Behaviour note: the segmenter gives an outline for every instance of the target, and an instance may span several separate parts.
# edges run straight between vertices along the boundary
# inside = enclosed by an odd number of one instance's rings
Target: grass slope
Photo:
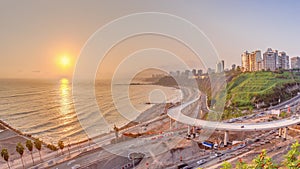
[[[272,104],[276,104],[280,98],[281,102],[282,101],[292,97],[298,92],[298,88],[295,88],[295,85],[300,82],[300,78],[292,73],[288,72],[282,72],[278,73],[274,72],[249,72],[247,73],[243,73],[233,79],[228,83],[227,90],[227,101],[229,106],[233,106],[242,109],[251,109],[255,107],[255,103],[260,103],[264,102],[266,107]]]

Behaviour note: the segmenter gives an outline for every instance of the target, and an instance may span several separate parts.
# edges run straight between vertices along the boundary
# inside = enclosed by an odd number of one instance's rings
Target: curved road
[[[252,124],[240,123],[229,123],[221,122],[209,121],[192,118],[183,114],[181,111],[186,107],[191,104],[197,101],[198,101],[199,97],[195,99],[186,103],[182,104],[182,106],[175,107],[169,110],[167,114],[172,119],[181,123],[186,124],[192,126],[196,126],[201,127],[207,129],[219,130],[224,131],[247,131],[266,130],[270,130],[275,129],[282,128],[300,123],[300,118],[296,117],[292,117],[281,120],[278,120],[270,122],[256,123]]]

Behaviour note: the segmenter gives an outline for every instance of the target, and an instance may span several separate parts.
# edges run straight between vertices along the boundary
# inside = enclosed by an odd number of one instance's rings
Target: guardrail
[[[181,105],[182,106],[175,107],[169,110],[168,109],[167,115],[172,119],[181,123],[186,124],[192,126],[198,126],[203,128],[216,130],[227,131],[250,131],[265,130],[269,130],[287,127],[292,125],[299,124],[300,122],[300,118],[286,118],[286,119],[269,122],[257,123],[252,124],[236,123],[227,123],[223,122],[209,121],[198,119],[192,118],[182,113],[184,111],[190,111],[191,107],[195,104],[196,104],[199,99],[199,97],[197,97],[197,98],[190,101]]]

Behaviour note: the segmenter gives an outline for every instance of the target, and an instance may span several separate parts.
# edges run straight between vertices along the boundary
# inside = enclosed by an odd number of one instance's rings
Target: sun
[[[71,63],[70,58],[71,57],[66,56],[62,56],[60,59],[60,64],[62,67],[66,67],[70,66]]]

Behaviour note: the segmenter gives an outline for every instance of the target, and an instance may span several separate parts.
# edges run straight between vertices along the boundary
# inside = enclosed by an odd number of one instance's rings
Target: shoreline
[[[173,98],[169,98],[166,103],[161,103],[150,104],[151,106],[139,114],[136,118],[136,119],[121,126],[119,128],[120,131],[125,130],[138,124],[141,123],[148,121],[153,118],[161,115],[164,109],[165,108],[161,106],[163,106],[168,102],[169,102],[175,99]],[[7,129],[25,138],[33,141],[39,138],[27,133],[23,132],[15,128],[8,123],[2,119],[0,119],[0,131],[3,130]],[[110,132],[100,134],[92,138],[87,137],[82,140],[78,142],[72,143],[70,143],[70,146],[76,146],[85,143],[94,139],[100,138],[110,134],[114,132],[112,129]],[[39,140],[43,142],[42,143],[47,149],[47,145],[53,143],[46,141],[48,140],[43,140]],[[175,87],[174,87],[170,87],[177,90],[179,89]],[[175,96],[179,93],[174,93]],[[58,145],[53,144],[56,146]],[[166,87],[168,86],[163,86]]]
[[[140,114],[135,120],[128,123],[124,125],[119,128],[119,131],[125,130],[136,125],[147,121],[148,120],[144,118],[149,111],[152,112],[156,112],[159,107],[165,104],[154,104],[154,105],[150,107],[141,113]],[[5,130],[9,130],[15,133],[20,136],[24,137],[26,139],[34,141],[35,139],[39,139],[38,138],[31,135],[32,134],[27,134],[15,128],[6,122],[4,120],[0,119],[0,133]],[[112,129],[111,131],[107,133],[103,133],[96,136],[92,138],[87,138],[75,143],[71,143],[70,146],[77,146],[81,144],[86,143],[89,141],[91,141],[94,139],[100,138],[110,134],[114,132]],[[40,139],[40,140],[44,146],[44,147],[48,149],[47,146],[48,144],[52,144],[50,142],[48,143],[47,141],[43,140]],[[55,143],[54,145],[56,146]]]
[[[176,91],[176,95],[172,95],[172,97],[168,98],[167,102],[166,103],[152,104],[143,111],[140,112],[136,118],[132,121],[124,125],[120,128],[120,135],[122,135],[128,131],[130,132],[134,131],[134,132],[139,130],[138,126],[143,125],[148,125],[152,123],[154,118],[158,117],[159,119],[165,115],[166,111],[166,107],[167,103],[173,100],[177,98],[179,93]],[[92,146],[97,145],[97,141],[94,142],[94,138],[96,141],[99,137],[101,139],[104,137],[109,138],[109,140],[107,140],[107,144],[111,144],[114,143],[115,137],[112,135],[114,132],[112,128],[110,132],[100,134],[92,138],[85,137],[87,138],[85,139],[84,137],[82,141],[70,144],[71,147],[72,145],[72,151],[75,150],[75,151],[80,149],[84,150],[89,149],[88,147],[92,145]],[[25,140],[27,139],[32,140],[36,139],[36,137],[29,134],[24,133],[10,125],[4,120],[0,120],[0,127],[4,126],[6,130],[8,130],[17,134],[18,136],[24,138],[20,141],[16,140],[16,138],[10,138],[13,140],[8,140],[8,142],[11,142],[10,149],[9,153],[10,152],[14,152],[15,146],[17,142],[22,142],[23,146],[25,144]],[[48,143],[46,140],[41,140],[42,142],[43,147],[41,152],[44,156],[48,154],[56,155],[55,154],[60,151],[59,150],[58,148],[58,151],[54,151],[47,147]],[[14,160],[18,159],[18,154],[12,153],[10,157]],[[68,146],[67,142],[65,142],[65,148],[69,147]],[[51,143],[53,144],[57,147],[57,143]],[[35,155],[37,156],[37,152]],[[124,137],[126,137],[125,134]],[[160,124],[160,119],[159,122]],[[92,141],[91,143],[89,142]],[[82,153],[81,151],[80,154]]]

